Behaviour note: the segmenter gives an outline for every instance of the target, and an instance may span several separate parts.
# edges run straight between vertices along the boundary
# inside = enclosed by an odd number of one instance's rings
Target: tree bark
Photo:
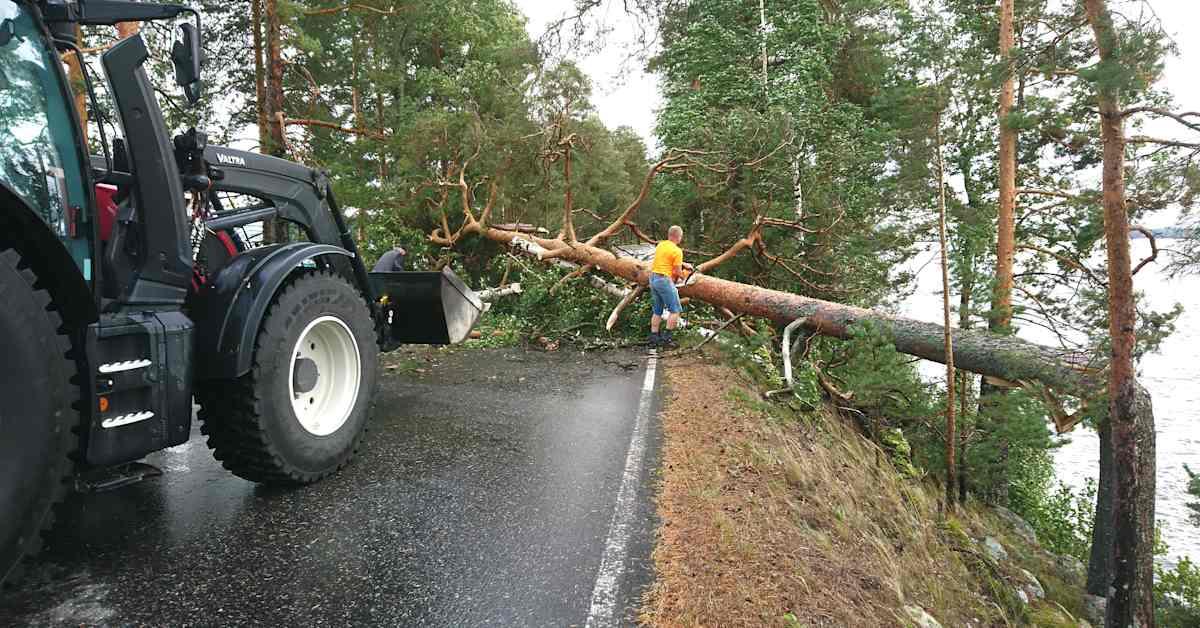
[[[1000,15],[999,51],[1005,74],[1000,93],[998,113],[999,141],[998,168],[999,179],[998,183],[999,195],[998,205],[996,279],[993,296],[992,311],[989,317],[989,329],[996,332],[1006,332],[1011,325],[1012,313],[1012,293],[1014,269],[1016,161],[1017,131],[1008,124],[1014,101],[1014,82],[1012,56],[1014,33],[1014,0],[1000,0]]]
[[[278,9],[278,0],[262,0],[264,4],[265,24],[265,63],[266,67],[265,80],[265,103],[267,138],[265,153],[278,157],[286,157],[283,75],[283,64],[281,50],[281,24]],[[277,218],[264,221],[264,243],[278,243],[286,240],[286,227],[282,220]]]
[[[944,166],[942,154],[942,138],[940,130],[941,114],[935,116],[936,157],[937,179],[939,191],[939,236],[941,269],[943,293],[943,320],[944,332],[943,336],[946,371],[945,447],[946,469],[945,496],[947,509],[953,511],[956,504],[956,454],[957,442],[956,435],[955,396],[957,385],[953,354],[953,347],[950,299],[950,272],[948,263],[946,217],[946,200]]]
[[[1107,625],[1117,627],[1135,626],[1151,628],[1155,621],[1153,605],[1154,451],[1153,417],[1149,397],[1136,381],[1133,363],[1136,321],[1129,242],[1129,222],[1125,202],[1125,132],[1120,103],[1121,91],[1111,77],[1121,62],[1120,42],[1105,0],[1085,0],[1084,5],[1099,51],[1101,73],[1109,77],[1096,84],[1103,148],[1102,189],[1108,268],[1108,307],[1111,353],[1108,374],[1109,415],[1115,468],[1113,586],[1107,607]]]
[[[1114,541],[1113,530],[1113,513],[1114,477],[1112,439],[1109,423],[1106,419],[1098,426],[1099,448],[1099,476],[1092,536],[1092,545],[1089,558],[1086,589],[1089,594],[1106,598],[1112,579]]]
[[[359,129],[365,129],[362,112],[362,108],[359,76],[360,52],[360,40],[357,32],[352,39],[352,52],[353,58],[351,62],[352,71],[351,82],[352,87],[351,96],[352,100],[351,104],[354,126]],[[365,246],[367,237],[367,214],[366,209],[360,207],[355,217],[357,238],[358,245],[361,251]],[[365,157],[361,151],[356,151],[360,160]],[[358,144],[361,140],[356,138],[354,143]],[[359,161],[359,168],[364,165]]]
[[[995,282],[993,288],[991,308],[988,318],[988,329],[996,333],[1010,333],[1012,320],[1012,292],[1014,279],[1016,170],[1017,131],[1007,123],[1014,105],[1014,66],[1012,56],[1014,37],[1014,0],[1000,0],[999,49],[1004,75],[999,98],[998,115],[998,196]],[[1009,490],[1007,465],[1009,458],[1008,441],[1001,441],[999,456],[1003,470],[990,498],[999,503],[1007,505]],[[995,396],[1007,392],[1002,388],[992,386],[986,379],[981,382],[980,397],[980,408],[996,408]]]
[[[283,64],[281,50],[281,24],[278,9],[278,0],[262,0],[265,4],[266,38],[266,71],[265,92],[268,136],[267,153],[279,157],[285,157],[285,129],[277,114],[284,113]]]
[[[269,141],[268,121],[269,117],[266,102],[266,73],[264,57],[263,32],[264,27],[262,6],[263,0],[251,0],[251,26],[255,71],[254,75],[256,104],[256,118],[258,130],[260,152],[267,153]]]

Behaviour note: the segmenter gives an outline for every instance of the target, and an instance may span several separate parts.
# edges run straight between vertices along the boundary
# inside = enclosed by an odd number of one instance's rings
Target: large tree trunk
[[[285,129],[280,117],[284,112],[283,65],[281,49],[281,24],[277,4],[278,0],[262,0],[265,2],[266,40],[266,78],[265,89],[268,137],[267,153],[280,157],[286,157]]]
[[[265,95],[267,119],[267,134],[266,153],[278,157],[287,157],[284,117],[283,63],[281,49],[281,24],[278,9],[278,0],[262,0],[264,4],[265,24],[265,60],[266,66]],[[285,223],[279,218],[264,221],[264,243],[274,243],[286,241]]]
[[[1014,280],[1016,170],[1017,131],[1007,122],[1014,105],[1014,66],[1012,56],[1014,37],[1014,0],[1000,0],[999,33],[999,52],[1004,68],[1004,77],[999,98],[998,114],[998,194],[995,280],[987,329],[997,333],[1010,333],[1012,320],[1012,292]],[[1002,441],[999,454],[1004,470],[989,497],[1007,506],[1009,490],[1007,464],[1009,459],[1008,442]],[[991,408],[990,412],[996,414],[996,396],[1007,392],[1002,388],[992,386],[986,379],[981,382],[980,400],[981,408]]]
[[[1136,321],[1129,242],[1129,224],[1125,201],[1125,143],[1124,121],[1120,106],[1120,89],[1110,79],[1097,85],[1103,153],[1102,186],[1108,269],[1108,307],[1111,353],[1108,375],[1109,415],[1115,466],[1113,588],[1107,607],[1107,625],[1116,627],[1137,626],[1148,628],[1154,625],[1153,599],[1154,457],[1153,415],[1149,397],[1136,381],[1133,363]],[[1120,44],[1105,0],[1085,0],[1085,10],[1098,47],[1101,70],[1105,75],[1112,76],[1120,64]]]
[[[1005,73],[999,100],[998,117],[999,136],[998,179],[999,198],[998,203],[996,278],[988,329],[999,332],[1007,331],[1011,324],[1015,239],[1015,203],[1017,131],[1007,123],[1014,105],[1014,82],[1012,56],[1014,36],[1014,0],[1000,0],[1000,15],[999,50]]]
[[[895,316],[883,312],[835,303],[700,274],[679,290],[680,295],[751,316],[770,320],[781,326],[800,318],[806,319],[802,326],[809,332],[845,339],[852,324],[869,321],[881,323],[890,329],[895,347],[900,352],[941,363],[945,361],[944,326]],[[1012,336],[1001,336],[982,331],[953,330],[953,357],[957,368],[1010,381],[1032,381],[1075,394],[1086,394],[1099,387],[1102,364],[1093,364],[1088,353],[1063,350],[1031,343]],[[467,226],[463,233],[477,233],[493,241],[529,250],[543,249],[555,253],[555,259],[593,267],[642,285],[648,285],[649,265],[631,258],[619,257],[607,250],[579,242],[568,244],[561,240],[539,238],[517,232],[484,227],[476,223]]]
[[[258,131],[260,152],[268,153],[270,140],[268,125],[269,116],[267,108],[266,93],[266,70],[264,58],[263,32],[264,26],[262,4],[264,0],[251,0],[251,27],[255,72],[254,77],[256,116]]]
[[[1092,595],[1107,597],[1112,578],[1114,539],[1112,524],[1113,520],[1114,472],[1110,423],[1105,419],[1098,428],[1099,444],[1099,478],[1092,535],[1092,545],[1089,558],[1087,577],[1087,592]]]

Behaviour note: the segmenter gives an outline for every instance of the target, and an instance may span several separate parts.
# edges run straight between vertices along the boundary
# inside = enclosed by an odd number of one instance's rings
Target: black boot
[[[662,344],[662,340],[661,333],[657,332],[651,332],[647,340],[647,347],[651,349],[655,349],[659,348]]]
[[[678,346],[674,340],[671,331],[669,330],[660,333],[659,342],[659,347],[667,347],[674,348]]]

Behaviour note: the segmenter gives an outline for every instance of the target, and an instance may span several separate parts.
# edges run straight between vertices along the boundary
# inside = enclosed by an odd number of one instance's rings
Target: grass
[[[888,455],[827,406],[808,413],[763,399],[753,379],[706,353],[666,362],[667,397],[662,417],[664,433],[663,480],[657,505],[662,523],[654,555],[658,577],[644,603],[640,620],[654,626],[896,626],[908,623],[905,605],[921,606],[945,626],[1061,625],[1080,615],[1081,583],[1068,582],[1055,572],[1053,558],[1035,546],[1028,546],[986,508],[968,507],[948,517],[941,510],[937,487],[901,477],[888,461]],[[1049,599],[1027,607],[1015,597],[1021,567],[1038,575]],[[1009,549],[1011,560],[997,566],[981,552],[977,539],[994,535]]]

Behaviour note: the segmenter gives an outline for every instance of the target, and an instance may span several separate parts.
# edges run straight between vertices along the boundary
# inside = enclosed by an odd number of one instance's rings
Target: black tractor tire
[[[251,372],[235,379],[205,381],[197,384],[197,400],[201,407],[199,417],[210,448],[226,469],[247,480],[268,484],[295,485],[311,484],[339,470],[353,458],[365,434],[377,378],[377,347],[372,316],[361,294],[341,277],[329,272],[310,272],[296,275],[278,293],[259,329]],[[351,355],[344,364],[357,362],[358,378],[352,405],[333,405],[350,411],[329,413],[335,425],[328,434],[303,425],[293,402],[308,394],[296,392],[309,385],[320,391],[321,377],[333,378],[350,373],[353,367],[328,370],[305,384],[297,382],[301,333],[323,329],[342,341],[340,355]],[[325,398],[351,399],[350,393]],[[354,345],[352,354],[347,352],[350,343]]]
[[[69,356],[71,345],[68,337],[62,333],[62,320],[48,293],[37,285],[37,277],[14,249],[0,250],[0,375],[0,584],[14,581],[23,559],[36,553],[42,544],[41,532],[53,524],[54,506],[66,495],[72,464],[69,455],[78,441],[73,429],[78,425],[79,413],[73,406],[79,399],[78,387],[71,381],[77,370],[75,361]]]

